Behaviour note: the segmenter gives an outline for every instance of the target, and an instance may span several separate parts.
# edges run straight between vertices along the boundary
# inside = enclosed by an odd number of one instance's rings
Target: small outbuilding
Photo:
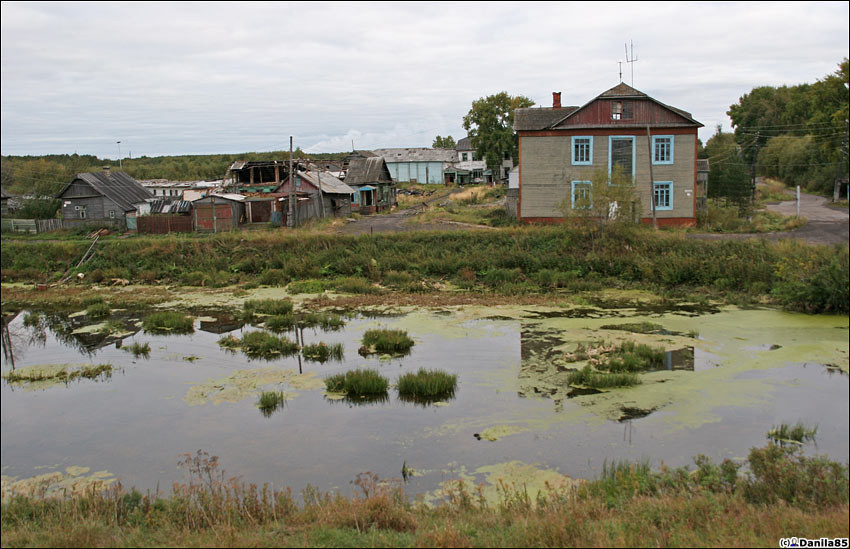
[[[243,195],[229,193],[227,194],[214,194],[196,200],[192,203],[195,230],[199,232],[222,232],[236,229],[245,222],[245,199]]]
[[[123,172],[111,172],[108,166],[101,172],[79,174],[57,194],[56,198],[62,201],[61,208],[63,220],[109,221],[114,224],[135,229],[135,218],[139,206],[154,198],[153,194],[132,177]]]

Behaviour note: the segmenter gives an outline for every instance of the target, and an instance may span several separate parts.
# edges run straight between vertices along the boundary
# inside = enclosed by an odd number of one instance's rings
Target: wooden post
[[[321,186],[321,182],[320,177],[321,169],[317,167],[317,179],[318,193],[321,211],[321,217],[323,220],[325,216],[325,212],[323,198],[323,194]]]
[[[295,227],[294,213],[295,209],[294,200],[294,189],[295,181],[293,175],[293,163],[292,159],[293,149],[293,138],[291,135],[290,138],[289,172],[288,178],[290,183],[289,202],[289,209],[287,221],[287,225],[291,227]]]
[[[650,127],[647,123],[647,133],[649,157],[650,189],[650,195],[651,207],[653,222],[653,228],[658,229],[656,213],[653,167],[653,156],[651,135],[650,131]]]
[[[212,212],[213,218],[213,227],[214,233],[217,233],[217,220],[216,213],[215,198],[212,194],[211,197]]]

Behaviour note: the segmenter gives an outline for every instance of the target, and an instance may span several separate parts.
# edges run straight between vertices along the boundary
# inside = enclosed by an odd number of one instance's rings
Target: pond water
[[[401,476],[402,466],[414,470],[405,490],[422,494],[437,489],[442,481],[460,478],[486,482],[494,466],[516,462],[581,479],[597,477],[605,460],[649,460],[652,465],[687,466],[698,453],[719,460],[744,458],[751,447],[765,445],[765,432],[782,422],[818,426],[816,445],[806,449],[845,462],[848,458],[848,317],[789,314],[771,309],[655,312],[594,308],[589,315],[543,307],[469,307],[414,311],[393,316],[351,315],[341,330],[303,329],[303,343],[343,343],[344,360],[315,363],[298,356],[256,361],[218,347],[217,341],[227,333],[239,338],[259,328],[236,321],[231,310],[195,311],[195,332],[189,335],[151,335],[140,329],[142,312],[114,311],[109,321],[114,334],[105,337],[85,315],[28,317],[27,311],[7,318],[8,336],[4,338],[3,374],[37,365],[113,365],[112,376],[61,382],[2,382],[2,473],[5,483],[53,471],[105,471],[128,487],[169,492],[171,482],[186,479],[177,464],[184,454],[203,450],[218,457],[223,470],[246,481],[300,490],[308,484],[349,494],[356,475],[368,471],[386,479]],[[601,391],[567,386],[563,379],[574,365],[564,358],[579,345],[626,341],[647,343],[667,349],[664,367],[641,375],[641,385]],[[402,373],[438,368],[459,375],[454,399],[425,405],[401,401],[392,387],[386,400],[361,404],[327,397],[322,380],[327,376],[363,366],[377,369],[394,384]],[[416,343],[408,357],[359,356],[363,332],[376,327],[407,330]],[[262,389],[285,392],[284,407],[264,415],[255,404]],[[647,321],[664,327],[659,333],[642,334],[600,326]],[[150,344],[149,357],[136,356],[124,349],[133,343]]]

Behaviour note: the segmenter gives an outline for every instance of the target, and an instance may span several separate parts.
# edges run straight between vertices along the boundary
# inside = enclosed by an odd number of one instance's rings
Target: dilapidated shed
[[[199,232],[218,232],[236,229],[246,221],[245,212],[245,196],[230,193],[210,195],[192,202],[195,230]]]
[[[353,189],[352,202],[353,209],[363,214],[373,213],[391,208],[397,204],[397,198],[396,185],[393,180],[385,159],[379,156],[372,157],[350,156],[347,160],[347,168],[344,181],[346,185]]]

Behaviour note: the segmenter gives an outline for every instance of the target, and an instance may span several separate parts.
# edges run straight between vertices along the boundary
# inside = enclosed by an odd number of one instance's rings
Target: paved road
[[[832,207],[826,198],[801,192],[800,215],[808,220],[806,225],[793,231],[751,234],[692,234],[688,237],[708,240],[727,239],[764,238],[771,240],[791,238],[817,244],[833,244],[840,243],[847,244],[850,239],[850,216],[847,209]],[[787,216],[796,215],[796,201],[786,201],[767,205],[767,209]]]

